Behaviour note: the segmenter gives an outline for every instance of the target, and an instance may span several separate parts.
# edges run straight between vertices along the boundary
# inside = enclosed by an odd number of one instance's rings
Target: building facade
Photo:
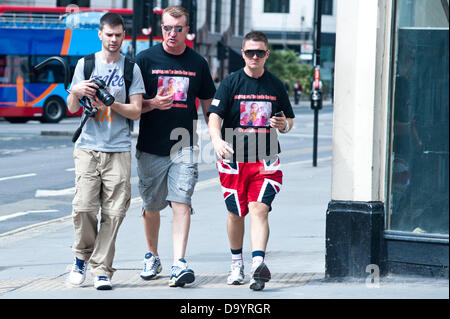
[[[449,93],[449,12],[448,1],[432,0],[425,1],[415,0],[347,0],[338,2],[337,23],[332,185],[332,198],[328,206],[326,228],[326,274],[331,277],[348,276],[367,276],[367,272],[377,269],[380,274],[395,273],[448,277],[449,209],[448,203]]]
[[[315,0],[260,0],[253,2],[251,21],[252,29],[262,31],[267,34],[273,49],[291,49],[299,54],[301,63],[313,64],[313,42],[314,14]],[[321,79],[328,91],[332,91],[333,85],[334,62],[335,50],[337,0],[322,0],[321,5],[321,54],[320,60],[321,68]]]

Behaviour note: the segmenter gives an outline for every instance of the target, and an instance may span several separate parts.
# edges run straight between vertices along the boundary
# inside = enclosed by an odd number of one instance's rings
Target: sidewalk
[[[97,291],[93,288],[92,279],[89,273],[83,286],[78,288],[67,286],[66,281],[72,258],[71,245],[74,238],[70,216],[4,237],[0,237],[0,299],[18,298],[93,299],[113,298],[128,299],[325,299],[379,299],[408,299],[449,298],[448,280],[412,277],[392,276],[381,278],[379,284],[366,284],[366,280],[347,279],[333,282],[324,278],[325,266],[325,221],[327,205],[330,200],[331,170],[331,160],[319,162],[317,168],[301,162],[284,164],[284,186],[273,205],[273,210],[270,214],[270,235],[266,261],[272,273],[272,279],[261,292],[251,291],[248,286],[250,265],[249,219],[246,223],[246,234],[244,244],[244,257],[246,273],[246,284],[239,286],[226,286],[226,280],[230,259],[226,228],[226,212],[218,182],[215,178],[199,182],[193,200],[193,205],[196,213],[192,216],[191,230],[186,258],[190,266],[196,272],[196,282],[183,288],[168,288],[168,274],[172,260],[171,227],[171,212],[167,209],[161,213],[160,243],[159,252],[162,259],[163,271],[157,280],[144,281],[139,278],[143,257],[146,250],[140,215],[141,203],[139,198],[134,198],[117,237],[115,265],[117,271],[112,280],[114,289],[110,291]]]

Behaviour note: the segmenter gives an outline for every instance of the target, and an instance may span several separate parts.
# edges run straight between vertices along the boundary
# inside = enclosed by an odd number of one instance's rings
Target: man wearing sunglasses
[[[162,27],[163,42],[140,53],[135,60],[142,70],[146,92],[143,103],[139,134],[136,148],[137,168],[139,179],[139,189],[143,202],[143,223],[147,249],[144,260],[144,268],[140,275],[145,280],[155,278],[162,268],[158,252],[158,239],[160,224],[160,211],[170,205],[173,211],[172,230],[173,252],[173,265],[170,272],[169,287],[181,287],[195,280],[194,271],[187,266],[185,255],[190,225],[190,216],[192,212],[191,199],[198,176],[197,158],[198,150],[194,133],[196,129],[195,124],[198,117],[195,98],[199,99],[204,115],[207,111],[215,92],[215,88],[208,65],[205,59],[186,45],[185,41],[189,30],[189,14],[182,6],[170,6],[165,9],[162,15]],[[188,135],[187,141],[183,138]]]
[[[219,158],[217,165],[224,198],[228,212],[227,229],[232,257],[231,269],[227,281],[231,286],[244,283],[244,270],[242,254],[244,231],[244,217],[249,213],[251,220],[250,237],[252,253],[252,262],[250,286],[251,290],[262,290],[271,277],[270,271],[264,261],[269,232],[268,215],[275,196],[280,190],[282,182],[282,173],[280,169],[278,153],[281,151],[278,143],[277,132],[286,133],[292,128],[294,115],[288,96],[281,81],[263,67],[270,54],[267,37],[261,32],[254,31],[247,34],[244,38],[241,52],[245,62],[245,67],[235,72],[224,80],[216,93],[208,111],[209,119],[209,131],[215,152]],[[246,121],[249,105],[256,105],[254,109],[261,112],[253,112],[254,121]],[[265,116],[270,116],[270,120],[264,120]]]

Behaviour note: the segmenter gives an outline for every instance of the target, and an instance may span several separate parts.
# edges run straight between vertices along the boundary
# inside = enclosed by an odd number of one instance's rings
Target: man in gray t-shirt
[[[127,116],[127,113],[119,114],[120,110],[117,104],[124,104],[126,100],[126,94],[124,76],[124,69],[125,57],[121,54],[118,60],[112,63],[106,63],[102,58],[102,51],[95,53],[95,66],[90,79],[101,78],[107,85],[109,93],[115,98],[115,103],[109,107],[102,105],[99,107],[95,117],[86,123],[76,145],[77,148],[84,148],[106,152],[122,152],[131,150],[131,140],[129,119],[134,120],[140,118],[135,116]],[[133,76],[133,80],[130,86],[129,91],[130,101],[134,95],[140,96],[145,91],[142,76],[138,65],[134,63]],[[91,82],[84,81],[84,68],[85,58],[78,61],[74,74],[72,82],[72,88],[77,84],[81,83],[93,87],[98,87]],[[128,112],[132,112],[133,108],[129,108]],[[98,98],[95,98],[99,104]]]
[[[74,73],[70,94],[67,99],[69,111],[73,113],[80,109],[80,100],[83,96],[90,99],[92,107],[97,108],[96,116],[87,121],[74,149],[74,157],[76,178],[75,183],[76,189],[73,201],[73,218],[75,234],[73,249],[75,257],[68,280],[71,285],[80,286],[85,279],[87,264],[91,263],[91,272],[94,278],[94,287],[99,290],[112,289],[111,278],[115,270],[112,266],[114,257],[116,236],[120,225],[129,207],[131,195],[130,175],[131,169],[131,136],[129,120],[135,120],[140,117],[142,105],[142,95],[145,91],[141,73],[137,63],[133,67],[133,77],[129,90],[129,102],[127,102],[124,74],[125,57],[120,54],[121,45],[125,35],[123,19],[117,13],[106,13],[100,20],[99,36],[102,42],[102,50],[95,54],[95,66],[89,79],[84,78],[84,58],[79,60]],[[99,87],[90,80],[94,78],[100,78],[106,83],[108,92],[115,98],[115,103],[105,107],[95,94]],[[99,230],[97,215],[101,207],[101,220]]]

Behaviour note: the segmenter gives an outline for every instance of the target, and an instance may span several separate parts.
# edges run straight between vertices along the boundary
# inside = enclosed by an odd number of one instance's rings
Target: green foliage
[[[307,64],[300,64],[298,55],[295,51],[291,50],[271,50],[270,55],[265,65],[267,69],[278,77],[283,82],[288,81],[290,86],[291,92],[294,84],[297,80],[301,83],[303,90],[303,95],[309,94],[311,85],[312,66]]]

